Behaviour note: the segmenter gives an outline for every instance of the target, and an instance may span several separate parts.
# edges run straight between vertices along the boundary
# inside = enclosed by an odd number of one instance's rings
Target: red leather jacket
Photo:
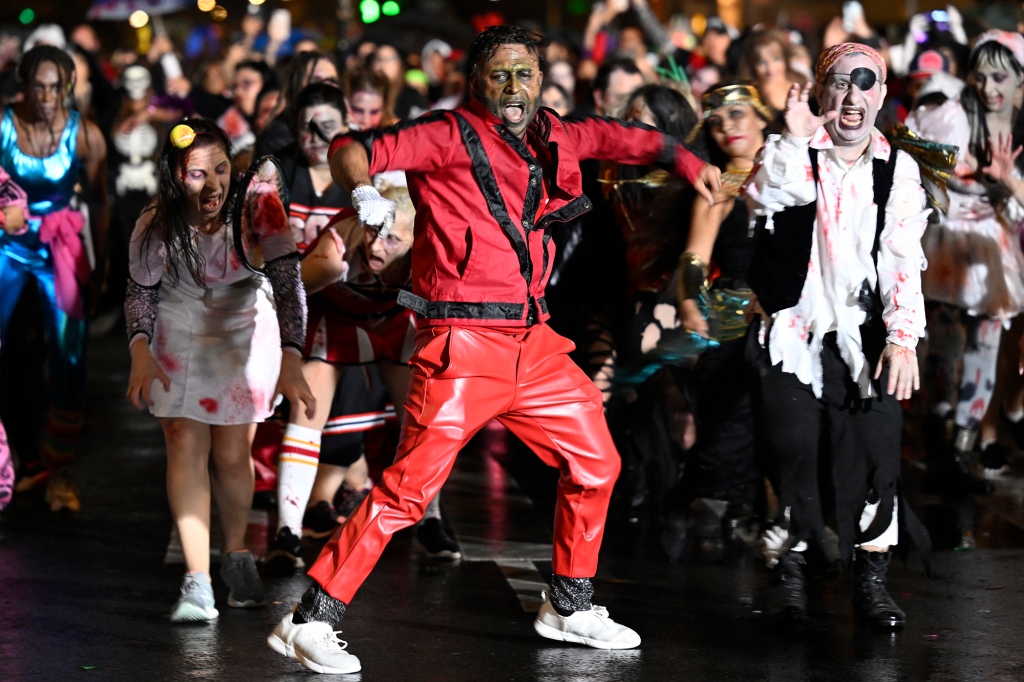
[[[693,182],[705,163],[664,133],[644,125],[602,118],[568,121],[545,109],[540,109],[522,141],[514,136],[476,99],[454,110],[438,112],[363,136],[371,175],[388,170],[406,170],[410,194],[417,209],[412,261],[412,295],[405,291],[398,300],[421,315],[421,323],[498,327],[526,327],[549,318],[543,296],[554,250],[547,227],[551,222],[572,220],[593,206],[583,193],[579,161],[594,158],[635,165],[659,164]],[[331,153],[350,140],[335,139]]]

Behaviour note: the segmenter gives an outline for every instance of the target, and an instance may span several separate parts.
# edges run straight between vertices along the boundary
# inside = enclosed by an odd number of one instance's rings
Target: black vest
[[[762,308],[770,315],[795,306],[799,301],[807,274],[811,254],[812,238],[816,214],[816,200],[805,205],[791,207],[773,215],[774,235],[766,230],[766,216],[758,218],[755,228],[756,245],[748,276],[748,282],[755,293]],[[876,269],[880,238],[884,225],[886,208],[893,180],[897,149],[893,147],[888,161],[873,159],[873,202],[878,207],[872,254]],[[883,308],[877,287],[870,293],[871,301],[868,321],[861,328],[863,349],[867,358],[872,364],[877,362],[885,343],[886,332],[881,313]],[[810,160],[816,189],[819,183],[818,150],[809,147]]]

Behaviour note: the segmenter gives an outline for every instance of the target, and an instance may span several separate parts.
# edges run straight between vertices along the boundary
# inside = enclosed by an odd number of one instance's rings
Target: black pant
[[[763,481],[755,453],[754,423],[751,408],[751,396],[753,372],[744,358],[746,339],[741,338],[723,342],[717,347],[705,351],[697,362],[693,373],[697,427],[697,440],[684,474],[684,488],[688,490],[687,498],[702,497],[723,500],[742,505],[756,505],[762,496]]]
[[[823,394],[820,399],[793,374],[782,371],[781,364],[764,368],[761,379],[761,399],[757,417],[758,431],[774,469],[773,482],[783,508],[791,508],[790,531],[799,540],[820,540],[824,527],[825,503],[833,498],[842,556],[850,557],[855,542],[875,539],[888,527],[899,485],[902,408],[895,398],[881,391],[881,397],[862,399],[836,344],[834,333],[825,336],[821,359],[823,367]],[[874,522],[865,532],[860,534],[858,524],[865,502],[881,500]],[[830,468],[831,490],[824,489],[820,475]],[[884,371],[875,389],[886,386],[888,373]]]

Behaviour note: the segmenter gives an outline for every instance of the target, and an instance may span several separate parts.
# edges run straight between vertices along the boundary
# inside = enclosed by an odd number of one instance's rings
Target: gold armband
[[[699,256],[689,252],[685,252],[679,258],[679,290],[680,300],[695,299],[700,295],[701,289],[706,288],[706,281],[708,273],[708,267]]]

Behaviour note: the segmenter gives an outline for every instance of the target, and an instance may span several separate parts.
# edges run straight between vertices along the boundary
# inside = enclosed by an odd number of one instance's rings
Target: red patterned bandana
[[[818,60],[815,72],[815,78],[818,83],[824,84],[826,78],[840,59],[850,54],[858,53],[863,54],[872,59],[878,67],[881,75],[881,83],[885,83],[887,76],[887,68],[884,60],[879,52],[866,45],[858,43],[841,43],[823,52]]]

